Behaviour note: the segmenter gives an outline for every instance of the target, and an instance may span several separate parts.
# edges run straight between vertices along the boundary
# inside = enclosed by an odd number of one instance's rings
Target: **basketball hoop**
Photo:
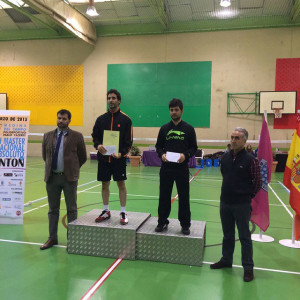
[[[273,110],[274,112],[275,118],[282,118],[282,109],[278,108],[274,108]]]

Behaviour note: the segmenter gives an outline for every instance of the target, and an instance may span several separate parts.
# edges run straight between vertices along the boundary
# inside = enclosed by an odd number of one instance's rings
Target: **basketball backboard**
[[[296,112],[296,106],[297,92],[295,91],[281,91],[277,92],[269,91],[261,91],[260,93],[259,110],[259,114],[263,114],[265,110],[266,110],[268,114],[274,114],[276,110],[281,110],[279,111],[283,114],[295,114]]]

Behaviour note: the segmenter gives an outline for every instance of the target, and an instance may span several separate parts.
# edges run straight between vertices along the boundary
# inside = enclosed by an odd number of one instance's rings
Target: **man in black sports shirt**
[[[158,136],[156,146],[156,150],[162,161],[162,165],[160,171],[160,191],[158,213],[158,224],[154,231],[161,232],[167,228],[169,222],[168,219],[171,209],[171,196],[174,180],[176,183],[179,199],[179,205],[178,218],[182,227],[182,233],[186,235],[190,235],[191,216],[189,198],[189,175],[188,160],[196,153],[197,147],[197,143],[195,131],[193,127],[181,119],[183,111],[183,104],[181,100],[173,98],[169,104],[169,112],[172,120],[161,127]],[[178,158],[177,162],[172,162],[168,160],[169,154],[166,152],[173,152],[177,153]]]
[[[102,197],[104,205],[104,208],[101,214],[96,218],[95,222],[101,222],[110,218],[111,216],[109,208],[109,198],[110,192],[109,187],[112,174],[113,176],[113,180],[116,181],[119,189],[120,205],[121,203],[120,222],[122,225],[126,225],[128,221],[127,215],[125,209],[127,196],[127,192],[125,184],[126,176],[126,158],[132,144],[132,123],[130,118],[120,110],[121,95],[116,89],[110,89],[107,93],[108,111],[104,114],[98,117],[94,126],[92,135],[95,149],[98,150],[97,156],[98,158],[98,171],[97,180],[102,182]],[[106,154],[107,150],[103,144],[103,140],[104,130],[119,131],[119,153],[113,154],[109,156],[104,154]]]

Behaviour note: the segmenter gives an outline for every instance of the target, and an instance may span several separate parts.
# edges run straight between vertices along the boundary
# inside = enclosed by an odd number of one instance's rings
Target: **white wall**
[[[197,139],[228,139],[232,129],[236,126],[242,126],[249,130],[249,139],[257,139],[260,131],[262,116],[245,115],[227,116],[227,93],[256,92],[263,90],[274,90],[275,86],[276,58],[293,58],[300,57],[300,28],[285,28],[281,29],[272,29],[237,31],[230,31],[142,36],[99,38],[95,48],[77,39],[28,41],[0,42],[0,66],[40,65],[57,65],[84,64],[84,127],[74,127],[85,135],[90,135],[96,117],[105,112],[106,104],[107,64],[200,61],[212,61],[212,90],[211,113],[211,128],[196,128]],[[292,130],[273,130],[273,116],[268,116],[271,139],[282,140],[291,139]],[[134,137],[147,137],[156,138],[159,128],[134,128]],[[52,126],[31,126],[30,132],[44,132],[50,130]]]

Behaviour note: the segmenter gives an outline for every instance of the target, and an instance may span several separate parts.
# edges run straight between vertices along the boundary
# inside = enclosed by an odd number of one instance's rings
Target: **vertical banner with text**
[[[25,176],[26,166],[27,148],[29,128],[30,111],[18,111],[0,110],[0,224],[23,224],[24,195],[25,191]]]

